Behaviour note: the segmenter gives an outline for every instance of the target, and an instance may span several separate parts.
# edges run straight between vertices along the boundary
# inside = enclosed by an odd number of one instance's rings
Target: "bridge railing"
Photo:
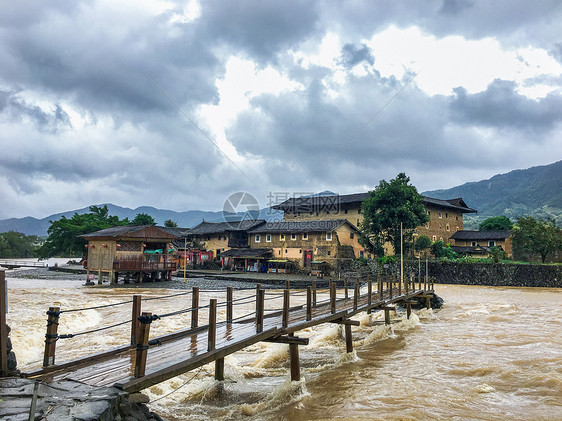
[[[330,280],[328,288],[318,289],[314,280],[306,289],[291,289],[289,280],[285,282],[285,287],[281,292],[274,290],[265,291],[259,283],[255,288],[235,290],[239,291],[255,291],[255,294],[249,295],[234,299],[234,287],[226,287],[226,300],[219,302],[214,298],[206,305],[200,305],[200,292],[215,293],[222,290],[211,289],[201,290],[195,286],[189,291],[162,296],[144,298],[140,295],[133,295],[131,300],[91,307],[63,310],[59,307],[50,307],[47,313],[48,317],[43,364],[44,370],[55,365],[56,344],[58,340],[67,339],[115,328],[127,324],[131,325],[130,343],[122,349],[135,348],[135,378],[144,376],[148,349],[152,346],[160,345],[162,341],[173,339],[183,335],[208,329],[208,351],[213,350],[216,344],[217,308],[226,307],[225,317],[222,323],[255,323],[256,334],[264,330],[264,320],[270,317],[281,315],[282,328],[287,328],[291,321],[291,312],[305,309],[305,321],[311,321],[318,310],[323,308],[324,314],[335,314],[338,302],[344,302],[346,311],[358,311],[359,302],[366,297],[366,311],[370,313],[373,302],[401,297],[403,289],[407,296],[409,291],[424,291],[433,290],[433,282],[432,278],[420,277],[417,281],[413,277],[402,280],[390,277],[384,278],[379,276],[376,282],[369,278],[353,280],[352,287],[346,278],[343,290],[336,289],[336,283]],[[65,313],[102,309],[110,307],[122,306],[131,304],[131,318],[120,322],[81,332],[58,334],[59,318]],[[190,325],[187,330],[150,340],[150,326],[153,321],[184,314],[189,315]],[[179,296],[191,296],[191,306],[164,314],[156,314],[142,311],[142,302],[172,298]],[[255,302],[254,310],[235,315],[234,308]],[[209,313],[207,325],[199,325],[199,312],[206,309]],[[266,301],[282,301],[282,307],[270,306],[266,309]],[[291,306],[292,299],[299,299],[299,304]],[[360,293],[362,288],[367,290],[365,294]]]

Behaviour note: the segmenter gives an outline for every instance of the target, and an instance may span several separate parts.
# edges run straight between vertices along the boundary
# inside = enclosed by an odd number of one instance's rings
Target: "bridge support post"
[[[43,367],[47,367],[55,363],[56,342],[58,335],[58,324],[59,320],[60,308],[58,307],[50,307],[47,313],[48,314],[47,325],[47,332],[45,336],[45,345],[44,354]]]
[[[223,381],[224,379],[224,358],[220,358],[215,361],[215,380],[219,381]]]
[[[191,309],[192,307],[191,314],[191,329],[194,329],[198,327],[198,318],[199,296],[199,287],[192,287],[192,304]]]
[[[98,270],[98,285],[102,285],[103,283],[103,275],[101,270],[102,269]]]
[[[140,295],[133,295],[132,312],[131,338],[131,346],[135,346],[138,342],[138,338],[140,338],[140,323],[138,318],[141,314],[141,310],[142,296]]]
[[[428,297],[426,297],[426,307],[428,310],[431,309],[431,299],[428,295]]]
[[[348,353],[353,352],[353,346],[351,324],[344,324],[345,335],[346,347],[346,352]]]
[[[390,309],[386,308],[384,309],[385,319],[385,325],[390,325]]]
[[[143,377],[145,374],[148,346],[149,335],[150,331],[150,325],[152,321],[151,317],[152,313],[147,312],[143,312],[141,316],[140,325],[140,332],[137,344],[135,359],[134,373],[134,377],[137,378]]]
[[[228,323],[232,323],[233,317],[233,287],[227,287],[227,297],[226,306],[227,304],[226,311],[226,322]]]
[[[110,285],[116,285],[116,274],[114,270],[111,270],[109,274],[110,280]]]
[[[216,317],[217,303],[217,299],[210,299],[209,310],[209,317],[208,340],[208,351],[212,351],[215,349],[216,341]]]
[[[409,321],[411,314],[412,310],[411,309],[411,303],[409,302],[406,303],[407,318]]]
[[[294,343],[289,344],[290,367],[291,377],[291,381],[300,381],[300,366],[299,357],[298,344]],[[295,335],[291,333],[287,336],[292,337]]]
[[[263,327],[265,299],[265,290],[261,289],[257,291],[256,312],[256,332],[259,333],[263,331]]]
[[[347,301],[348,297],[348,279],[346,276],[344,279],[344,297]]]

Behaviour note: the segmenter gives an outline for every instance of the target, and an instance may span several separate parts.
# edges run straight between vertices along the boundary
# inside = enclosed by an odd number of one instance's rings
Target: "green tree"
[[[479,226],[479,231],[487,231],[506,230],[510,230],[513,228],[513,224],[509,218],[505,216],[496,216],[488,218],[482,222]]]
[[[27,258],[36,257],[36,245],[38,240],[38,236],[32,235],[28,236],[22,233],[12,231],[0,233],[0,258]]]
[[[489,255],[493,260],[494,263],[498,263],[501,258],[502,260],[507,258],[507,254],[501,248],[494,246],[490,248]]]
[[[178,226],[178,224],[174,221],[170,219],[166,220],[164,223],[165,228],[166,227],[177,228]]]
[[[138,213],[135,217],[131,222],[130,225],[155,225],[156,223],[154,219],[151,215],[144,213]]]
[[[431,246],[431,241],[428,236],[424,235],[420,235],[415,242],[414,247],[414,249],[420,253],[430,248]]]
[[[39,257],[44,258],[63,255],[67,255],[68,253],[81,255],[85,254],[85,250],[86,240],[80,237],[82,235],[115,226],[124,225],[128,225],[128,219],[121,220],[116,216],[109,215],[108,209],[105,204],[103,207],[93,206],[89,208],[90,212],[85,214],[79,214],[75,213],[71,218],[62,217],[56,221],[50,221],[51,225],[48,229],[48,238],[41,247],[37,250]]]
[[[457,257],[457,255],[451,248],[449,244],[446,244],[441,240],[434,242],[431,246],[431,253],[437,258],[445,258],[452,259]]]
[[[530,216],[528,217],[521,217],[514,228],[512,239],[514,246],[532,255],[540,255],[542,263],[545,263],[547,255],[562,250],[562,230],[556,226],[554,220],[550,219],[537,219]]]
[[[362,211],[364,218],[361,228],[365,236],[369,238],[379,250],[387,240],[393,245],[396,254],[400,254],[400,223],[403,227],[403,241],[405,246],[411,242],[413,229],[428,222],[429,218],[426,214],[422,196],[418,193],[416,187],[408,183],[411,179],[401,172],[397,177],[389,182],[381,180],[378,186],[370,193],[370,197],[362,202]]]

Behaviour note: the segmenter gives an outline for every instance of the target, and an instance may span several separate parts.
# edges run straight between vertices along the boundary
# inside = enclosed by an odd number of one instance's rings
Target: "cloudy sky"
[[[219,210],[230,193],[241,191],[253,193],[263,207],[274,197],[327,190],[342,193],[362,192],[405,171],[420,191],[450,187],[516,169],[552,163],[562,158],[562,5],[560,1],[497,0],[381,1],[322,1],[194,0],[188,1],[90,0],[25,1],[0,0],[0,219],[25,216],[44,217],[52,213],[108,202],[133,208],[144,205],[176,210]]]

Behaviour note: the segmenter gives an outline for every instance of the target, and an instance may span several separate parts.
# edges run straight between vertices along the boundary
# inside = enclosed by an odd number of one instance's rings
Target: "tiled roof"
[[[232,221],[228,222],[208,222],[204,221],[195,227],[190,230],[186,235],[205,235],[218,233],[222,233],[230,231],[246,231],[256,227],[265,223],[265,220],[261,219],[255,220]]]
[[[348,224],[355,229],[357,229],[345,219],[338,219],[336,220],[299,220],[275,222],[268,222],[261,226],[250,231],[250,233],[283,233],[312,232],[321,232],[332,231],[334,230],[343,224]]]
[[[80,236],[87,240],[97,238],[119,238],[123,237],[146,238],[168,238],[172,239],[177,237],[176,235],[165,230],[164,227],[159,227],[151,225],[144,225],[140,226],[130,225],[122,226],[113,227]]]
[[[353,203],[359,203],[370,197],[367,191],[366,193],[358,193],[343,195],[318,195],[294,198],[291,198],[277,205],[272,206],[273,209],[288,211],[293,213],[300,212],[333,211],[338,211],[341,205]],[[468,207],[462,198],[458,198],[445,200],[432,198],[423,196],[423,200],[425,205],[427,204],[460,211],[464,213],[474,213],[478,211]]]
[[[507,230],[487,231],[474,231],[465,230],[455,232],[450,238],[457,240],[466,240],[470,241],[475,240],[504,240],[509,237],[511,231]]]
[[[217,257],[232,257],[241,258],[258,259],[256,258],[262,259],[271,258],[272,254],[273,254],[271,249],[259,249],[241,248],[239,249],[230,249],[224,252],[219,253]]]

